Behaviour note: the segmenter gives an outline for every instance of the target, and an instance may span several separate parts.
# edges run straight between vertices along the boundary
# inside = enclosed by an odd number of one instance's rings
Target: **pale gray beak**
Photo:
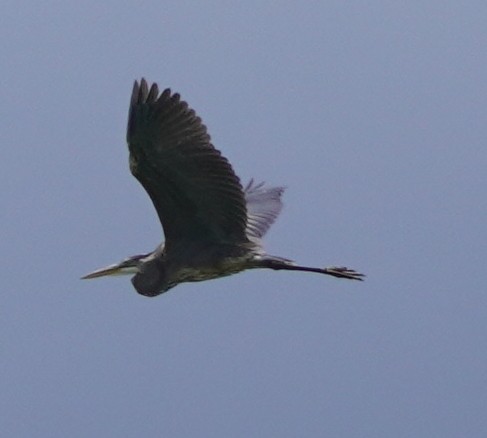
[[[129,261],[124,261],[120,263],[114,264],[94,271],[80,278],[82,279],[92,279],[101,277],[105,276],[128,275],[137,273],[137,267],[134,263],[134,261],[130,260],[131,264]]]

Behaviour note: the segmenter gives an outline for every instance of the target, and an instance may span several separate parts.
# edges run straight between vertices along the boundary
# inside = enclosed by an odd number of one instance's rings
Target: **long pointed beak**
[[[127,266],[122,263],[117,263],[119,264],[114,264],[94,271],[80,278],[83,279],[90,279],[97,278],[105,276],[120,275],[126,275],[133,274],[137,272],[135,266]]]

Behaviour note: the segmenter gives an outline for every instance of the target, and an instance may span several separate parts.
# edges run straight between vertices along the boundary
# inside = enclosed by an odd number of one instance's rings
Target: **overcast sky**
[[[12,437],[484,437],[487,426],[487,170],[487,4],[482,1],[244,1],[154,1],[125,3],[114,1],[61,2],[5,1],[1,9],[0,202],[2,292],[0,296],[0,436]],[[284,211],[266,238],[268,252],[314,266],[347,265],[368,274],[364,284],[304,273],[255,271],[203,283],[184,284],[153,300],[136,294],[128,277],[81,281],[79,276],[130,255],[150,251],[162,240],[162,231],[148,196],[129,172],[125,133],[128,104],[133,81],[143,76],[181,93],[207,124],[214,143],[232,163],[244,182],[251,178],[286,187]]]

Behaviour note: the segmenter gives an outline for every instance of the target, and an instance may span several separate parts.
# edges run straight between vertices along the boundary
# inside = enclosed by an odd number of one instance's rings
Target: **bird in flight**
[[[249,269],[264,268],[279,270],[313,272],[353,280],[363,280],[364,275],[345,267],[332,266],[323,268],[301,266],[288,259],[267,254],[263,248],[261,239],[278,216],[282,208],[281,196],[285,188],[266,186],[262,183],[257,184],[252,180],[243,188],[231,165],[212,144],[205,125],[179,94],[167,89],[160,93],[156,82],[149,87],[143,78],[139,83],[135,81],[131,97],[128,120],[127,139],[130,155],[129,160],[131,172],[142,185],[151,199],[163,228],[166,241],[150,253],[130,257],[120,262],[89,273],[81,278],[89,279],[110,275],[133,274],[132,283],[138,293],[150,297],[156,296],[181,283],[207,280],[230,275]]]

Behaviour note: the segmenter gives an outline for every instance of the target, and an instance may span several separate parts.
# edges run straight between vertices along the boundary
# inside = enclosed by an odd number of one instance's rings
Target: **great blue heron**
[[[130,170],[149,194],[163,227],[165,242],[149,253],[130,257],[121,262],[95,271],[81,278],[87,279],[119,274],[133,274],[132,283],[138,293],[150,297],[158,295],[183,282],[201,281],[230,275],[248,269],[261,268],[313,272],[354,280],[362,280],[364,275],[345,267],[316,268],[296,265],[291,260],[266,254],[260,241],[282,209],[281,197],[284,187],[268,187],[251,181],[244,189],[229,163],[211,143],[209,135],[201,120],[181,97],[167,89],[160,94],[156,82],[149,88],[146,81],[142,79],[140,84],[135,80],[131,97],[128,121],[127,138],[130,154]]]

